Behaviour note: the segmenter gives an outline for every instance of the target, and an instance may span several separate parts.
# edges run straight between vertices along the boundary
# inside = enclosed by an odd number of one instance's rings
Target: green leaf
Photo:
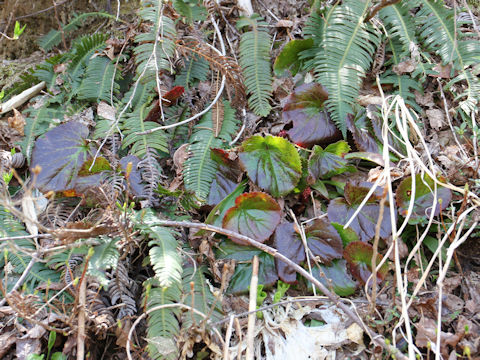
[[[299,58],[299,53],[312,47],[314,43],[313,39],[309,38],[307,39],[295,39],[288,42],[277,57],[274,63],[274,71],[276,76],[283,76],[288,68],[290,71],[292,76],[295,76],[301,67],[302,63]]]
[[[357,241],[360,241],[359,237],[355,231],[350,227],[344,229],[344,226],[340,224],[333,222],[332,221],[332,226],[334,227],[341,237],[343,246],[346,247],[349,243]]]
[[[229,160],[228,153],[220,149],[211,149],[211,157],[218,165],[218,169],[212,182],[207,203],[214,206],[224,199],[230,193],[237,188],[239,180],[242,176],[243,172],[240,168],[238,161]]]
[[[243,142],[239,153],[239,157],[242,165],[246,170],[250,179],[261,188],[269,192],[275,197],[279,197],[287,194],[294,189],[302,175],[302,169],[300,157],[294,146],[285,139],[280,137],[274,137],[269,135],[264,138],[257,135],[248,139]]]
[[[318,82],[325,86],[329,93],[329,98],[326,102],[326,107],[345,138],[347,128],[346,124],[347,114],[354,114],[353,107],[365,76],[371,65],[375,50],[379,43],[380,37],[370,24],[363,21],[370,11],[370,1],[347,0],[333,10],[330,21],[327,26],[321,45],[322,50],[318,52],[316,59],[315,72]]]
[[[96,152],[95,146],[86,140],[89,132],[86,126],[78,122],[71,121],[65,124],[60,125],[49,131],[42,137],[36,140],[32,155],[32,167],[40,166],[41,170],[36,179],[35,185],[43,192],[54,191],[61,191],[73,189],[77,181],[79,172],[83,165],[89,158],[93,158]]]
[[[228,195],[211,210],[205,221],[206,224],[210,224],[215,226],[222,227],[222,222],[226,212],[235,205],[235,200],[244,192],[246,188],[247,180],[245,180],[237,186],[233,192]]]
[[[271,107],[270,103],[272,90],[272,82],[270,56],[271,38],[266,28],[259,27],[266,25],[263,21],[257,21],[259,15],[255,14],[249,18],[243,17],[237,22],[237,28],[240,29],[249,25],[252,29],[242,34],[239,47],[240,54],[239,63],[242,68],[246,87],[249,95],[248,102],[250,108],[259,116],[266,116],[270,113]]]
[[[112,96],[114,101],[116,96],[119,92],[120,86],[116,81],[112,81],[115,74],[118,79],[118,71],[115,73],[115,64],[107,57],[97,57],[89,61],[86,71],[86,77],[83,79],[77,92],[78,99],[83,100],[88,100],[96,102],[103,100],[110,103]]]
[[[267,194],[259,192],[253,192],[238,196],[235,201],[235,205],[228,210],[225,215],[222,223],[224,228],[230,230],[234,231],[263,243],[272,235],[281,218],[281,209],[277,202],[272,197]],[[245,244],[240,240],[233,238],[232,240],[240,244]]]
[[[359,241],[350,243],[344,250],[344,258],[348,263],[350,271],[355,278],[363,284],[365,284],[372,272],[372,268],[373,246],[367,243]],[[377,281],[382,281],[385,277],[388,271],[388,264],[386,261],[377,272]],[[378,265],[381,261],[383,257],[379,254],[377,254],[376,264]]]
[[[296,88],[294,92],[288,97],[285,103],[282,114],[282,118],[285,123],[292,123],[292,128],[287,132],[291,140],[300,146],[305,147],[310,147],[316,144],[328,144],[341,138],[341,135],[337,128],[331,120],[329,115],[325,109],[324,104],[328,97],[328,93],[322,85],[315,83],[304,84]]]
[[[183,173],[185,188],[195,194],[201,201],[205,201],[208,197],[211,185],[217,173],[218,165],[216,161],[212,159],[211,154],[212,148],[225,148],[230,141],[237,128],[238,121],[235,116],[235,112],[227,101],[223,101],[224,111],[224,117],[218,137],[216,137],[213,128],[212,112],[210,111],[205,114],[195,128],[193,133],[189,140],[190,144],[189,149],[191,156],[185,161]]]
[[[331,264],[327,265],[323,264],[316,266],[312,269],[312,273],[315,278],[328,288],[332,287],[333,291],[340,296],[347,296],[352,295],[355,291],[356,287],[356,283],[352,280],[350,276],[347,272],[347,265],[345,260],[340,259],[338,260],[333,260]],[[308,284],[311,286],[311,283]]]
[[[313,152],[310,157],[308,162],[309,172],[315,179],[324,179],[349,171],[351,167],[348,166],[348,161],[344,159],[345,154],[351,150],[346,141],[340,141],[336,143],[328,145],[324,150],[319,146],[315,145],[313,148]]]
[[[93,255],[88,263],[87,274],[91,275],[97,279],[101,285],[107,288],[109,281],[106,276],[105,271],[110,269],[115,270],[117,266],[117,264],[119,257],[119,253],[116,244],[119,238],[110,239],[106,238],[104,243],[95,247]]]
[[[155,277],[159,282],[160,286],[165,287],[169,287],[173,284],[180,284],[183,270],[181,257],[177,249],[178,245],[177,241],[169,229],[156,225],[159,219],[151,209],[146,210],[148,211],[138,213],[136,220],[136,227],[144,234],[153,240],[149,241],[150,251],[150,262],[155,272]]]
[[[186,19],[186,22],[190,24],[195,21],[202,21],[206,19],[207,13],[206,8],[197,0],[173,0],[173,4],[176,11]]]
[[[413,196],[413,206],[409,223],[412,224],[417,224],[427,220],[430,216],[434,201],[434,190],[435,182],[427,175],[423,176],[420,174],[415,175],[415,192]],[[396,193],[396,199],[399,215],[406,217],[413,191],[412,185],[413,185],[412,177],[410,176],[402,181],[398,187]],[[437,203],[434,212],[434,216],[437,216],[439,213],[447,208],[451,200],[452,196],[451,190],[437,185]]]
[[[231,277],[227,293],[240,294],[248,292],[252,275],[252,265],[251,261],[256,254],[259,258],[258,283],[264,285],[264,288],[269,288],[278,280],[277,271],[276,272],[274,257],[254,247],[239,245],[227,239],[220,244],[216,251],[216,259],[232,259],[237,261],[234,274]]]

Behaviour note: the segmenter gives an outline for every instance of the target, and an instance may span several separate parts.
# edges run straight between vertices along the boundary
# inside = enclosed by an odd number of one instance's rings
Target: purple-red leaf
[[[348,161],[343,158],[350,149],[349,145],[344,141],[340,141],[329,145],[324,149],[316,145],[313,148],[313,152],[309,159],[308,165],[309,173],[316,179],[325,179],[342,173],[349,170]]]
[[[347,223],[358,208],[373,184],[368,182],[350,182],[346,184],[344,191],[344,198],[338,198],[331,200],[328,206],[328,217],[330,221],[344,225]],[[375,229],[378,219],[380,208],[379,202],[382,195],[382,190],[378,187],[351,223],[350,227],[357,233],[361,241],[368,241],[375,236]],[[380,238],[387,238],[391,233],[391,221],[389,205],[386,201],[384,209],[383,217],[380,228]]]
[[[141,197],[144,191],[144,186],[142,183],[141,173],[138,169],[138,164],[140,161],[138,157],[133,155],[129,155],[120,159],[120,164],[122,171],[123,175],[126,176],[127,167],[130,162],[132,164],[131,169],[128,175],[128,180],[130,192],[137,197]]]
[[[237,162],[230,159],[225,151],[220,149],[211,149],[211,158],[219,165],[214,179],[211,185],[207,203],[214,206],[221,202],[224,198],[235,190],[238,185],[242,172]]]
[[[363,242],[351,242],[345,249],[343,254],[346,261],[348,262],[350,271],[355,278],[364,285],[372,273],[372,266],[373,248],[370,244]],[[385,277],[388,271],[388,264],[385,262],[377,272],[377,281],[382,281]],[[378,265],[381,261],[383,257],[379,254],[377,254],[376,264]]]
[[[415,193],[413,199],[414,204],[409,221],[409,223],[414,224],[427,220],[431,214],[431,211],[433,207],[434,193],[434,181],[427,174],[423,177],[418,173],[415,178]],[[406,217],[412,194],[412,177],[410,176],[401,182],[396,191],[396,200],[399,214]],[[451,190],[437,185],[437,203],[434,212],[434,216],[436,216],[448,206],[451,200],[452,196]]]
[[[71,121],[67,123],[60,125],[49,131],[36,141],[32,155],[32,167],[41,166],[41,173],[37,176],[35,186],[43,192],[54,191],[61,191],[73,189],[77,180],[80,170],[86,161],[94,157],[96,152],[96,148],[93,143],[89,143],[86,139],[89,132],[87,126],[80,123]]]
[[[274,247],[282,254],[287,257],[295,263],[298,264],[305,260],[305,250],[300,238],[296,232],[292,223],[287,222],[279,225],[275,230],[274,243]],[[281,280],[287,283],[294,283],[296,280],[296,271],[282,261],[275,258],[278,274]]]
[[[272,235],[281,218],[281,209],[277,202],[272,197],[265,193],[259,192],[253,192],[240,195],[236,198],[234,206],[227,211],[223,220],[223,227],[254,239],[262,243]],[[237,239],[232,238],[233,241],[243,245],[244,243]]]
[[[343,247],[341,238],[336,230],[327,220],[321,218],[313,221],[313,223],[305,229],[305,233],[308,246],[313,255],[319,258],[322,262],[327,263],[331,262],[333,259],[342,257]]]
[[[310,83],[299,86],[288,98],[283,110],[282,116],[285,123],[292,123],[292,127],[288,132],[290,139],[297,144],[304,147],[310,147],[316,144],[327,144],[338,140],[342,137],[340,132],[331,120],[327,112],[324,108],[324,103],[328,98],[328,93],[324,87],[317,83]]]

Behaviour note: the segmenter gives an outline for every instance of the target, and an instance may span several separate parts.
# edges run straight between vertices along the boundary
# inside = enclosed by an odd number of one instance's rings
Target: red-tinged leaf
[[[152,121],[155,122],[159,122],[159,120],[161,116],[161,111],[160,107],[159,100],[156,100],[152,108],[149,112],[147,116],[144,121],[144,122],[148,122]]]
[[[89,132],[87,126],[80,123],[71,121],[65,124],[60,125],[49,131],[36,141],[32,155],[32,168],[40,166],[42,170],[36,179],[35,186],[43,192],[53,191],[57,192],[72,189],[74,188],[79,176],[79,173],[86,161],[94,157],[96,152],[96,147],[91,143],[86,140]]]
[[[166,93],[162,95],[162,104],[166,106],[170,106],[175,104],[176,100],[184,93],[184,87],[180,86],[176,86]]]
[[[347,118],[347,125],[348,129],[351,133],[356,146],[359,151],[364,152],[369,152],[373,153],[382,154],[380,147],[374,135],[373,129],[368,126],[367,118],[364,114],[357,119],[353,120],[353,118],[350,114]]]
[[[350,149],[349,145],[344,141],[340,141],[329,145],[324,149],[316,145],[313,147],[313,151],[309,159],[308,164],[309,173],[316,179],[326,179],[331,177],[351,170],[353,171],[356,169],[348,165],[348,161],[343,158]]]
[[[372,273],[372,266],[373,248],[369,243],[361,242],[352,242],[345,248],[343,256],[348,263],[350,271],[355,278],[364,285]],[[388,264],[384,263],[381,268],[377,272],[377,281],[381,282],[385,277],[388,271]],[[383,257],[378,253],[376,264],[378,265],[381,261]]]
[[[276,228],[274,238],[274,246],[278,251],[280,253],[287,257],[295,263],[298,264],[305,260],[306,256],[304,247],[300,238],[296,232],[292,223],[285,222],[281,224]],[[291,284],[295,282],[297,277],[296,272],[293,268],[289,266],[282,261],[275,259],[276,264],[279,277],[283,281]]]
[[[310,147],[316,144],[326,144],[331,143],[342,138],[340,131],[339,131],[331,120],[327,112],[324,108],[324,103],[328,98],[328,94],[324,87],[317,83],[310,83],[299,86],[289,97],[283,109],[282,118],[285,123],[292,123],[292,127],[288,132],[290,139],[295,143],[304,147]]]
[[[346,184],[344,191],[344,198],[337,198],[330,201],[327,211],[329,220],[344,226],[347,223],[358,208],[373,184],[366,182],[350,182]],[[351,223],[350,227],[357,233],[361,241],[367,242],[375,236],[375,229],[378,219],[380,208],[379,202],[382,195],[382,189],[378,188],[369,199]],[[385,202],[383,217],[380,228],[380,238],[387,238],[391,233],[391,222],[390,211],[388,202]]]
[[[417,224],[428,219],[430,217],[433,206],[434,194],[434,181],[427,174],[423,177],[418,173],[415,178],[415,193],[413,199],[414,204],[409,221],[410,224]],[[396,193],[396,199],[399,215],[406,217],[412,196],[412,177],[410,176],[402,181],[398,187]],[[436,216],[442,211],[446,209],[450,202],[452,197],[451,190],[437,185],[437,203],[434,212],[434,216]]]
[[[342,257],[343,247],[341,238],[333,226],[326,219],[323,218],[314,220],[305,230],[305,233],[308,246],[313,255],[319,258],[324,263],[330,263],[333,259]]]
[[[320,264],[319,266],[315,266],[312,270],[312,275],[323,284],[328,288],[332,287],[335,293],[340,296],[347,296],[352,295],[355,291],[356,287],[356,283],[347,272],[347,262],[343,259],[337,259],[332,261],[332,263],[327,265],[325,264]],[[312,283],[309,283],[309,287],[311,287]]]
[[[223,220],[223,227],[254,239],[262,243],[268,239],[273,233],[281,218],[281,210],[279,205],[272,197],[267,194],[259,192],[254,192],[240,195],[235,201],[235,205],[227,211]],[[244,243],[237,239],[232,239],[233,241],[243,245]]]
[[[234,161],[229,158],[228,153],[220,149],[211,149],[211,157],[218,165],[218,169],[212,182],[208,198],[207,203],[214,206],[220,202],[228,195],[234,191],[238,184],[243,172],[240,168],[238,161]]]
[[[268,136],[264,137],[256,135],[244,141],[239,154],[241,165],[245,168],[250,179],[261,188],[269,192],[276,197],[282,196],[287,194],[295,188],[302,175],[302,169],[300,156],[294,146],[287,140],[280,137]]]

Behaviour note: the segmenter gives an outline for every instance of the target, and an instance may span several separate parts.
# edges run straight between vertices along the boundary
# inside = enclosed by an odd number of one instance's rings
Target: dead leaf
[[[392,70],[398,75],[400,75],[413,72],[416,68],[417,64],[414,60],[410,59],[393,66]]]
[[[9,117],[8,120],[8,125],[12,128],[16,130],[19,134],[23,136],[24,134],[24,127],[26,123],[24,116],[17,110],[13,108],[14,115],[13,117]]]
[[[369,94],[367,95],[361,95],[357,98],[357,102],[362,106],[365,107],[369,105],[378,105],[382,104],[383,101],[381,96],[378,96],[374,94]]]
[[[214,136],[218,137],[219,134],[222,127],[223,122],[224,118],[224,107],[223,102],[219,101],[217,101],[214,106],[213,106],[211,115],[212,119],[213,128]]]
[[[117,326],[115,330],[116,340],[116,345],[117,345],[123,348],[126,348],[127,343],[128,339],[128,334],[132,325],[130,320],[126,319],[122,319],[122,326]],[[134,345],[131,342],[130,346]]]
[[[452,64],[448,64],[444,66],[440,64],[438,64],[434,66],[433,70],[438,72],[436,73],[438,74],[430,74],[431,77],[442,78],[449,79],[451,78],[452,68]]]
[[[175,152],[173,156],[173,160],[177,175],[182,174],[183,170],[183,166],[188,157],[188,151],[190,144],[186,143],[186,144],[181,145]]]
[[[280,20],[275,24],[275,27],[280,28],[292,28],[294,26],[294,22],[290,20],[284,19]]]
[[[54,68],[54,73],[58,74],[60,73],[64,73],[67,67],[65,63],[61,63],[61,64],[54,65],[53,70]]]
[[[426,114],[429,120],[430,125],[434,130],[438,130],[442,128],[444,124],[444,120],[445,118],[444,113],[442,110],[438,109],[428,109],[430,110],[426,110]]]
[[[415,91],[415,99],[418,104],[423,106],[432,107],[434,106],[433,95],[433,93],[431,92],[426,92],[423,94],[422,94],[417,91]]]
[[[3,358],[8,352],[10,348],[16,341],[16,336],[14,332],[9,332],[0,335],[0,358]]]
[[[98,104],[97,109],[97,115],[103,118],[111,121],[115,121],[116,109],[104,101],[102,101]]]

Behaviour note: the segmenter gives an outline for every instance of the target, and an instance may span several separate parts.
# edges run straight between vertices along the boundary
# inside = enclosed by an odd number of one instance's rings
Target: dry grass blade
[[[212,118],[213,130],[215,137],[219,137],[218,136],[222,128],[222,126],[224,118],[224,106],[222,101],[217,101],[213,107],[212,108],[212,112],[211,114]],[[218,79],[217,77],[215,93],[212,95],[215,96],[218,91]]]

